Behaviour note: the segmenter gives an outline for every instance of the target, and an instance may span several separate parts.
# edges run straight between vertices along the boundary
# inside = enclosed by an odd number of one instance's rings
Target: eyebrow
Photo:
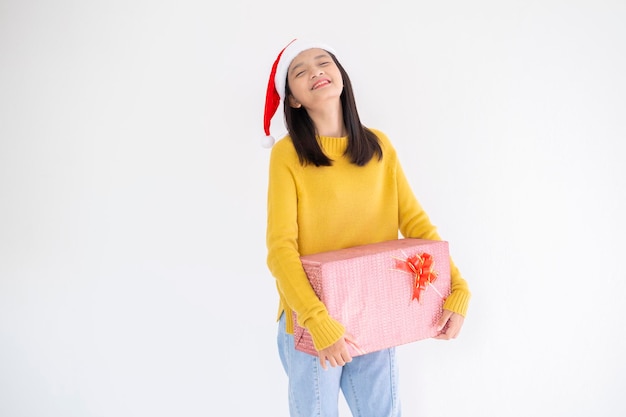
[[[323,54],[318,55],[313,58],[315,60],[322,58],[325,58],[330,56],[326,53],[321,53]],[[295,65],[294,65],[289,72],[291,72],[291,73],[301,66],[305,64],[303,63],[299,63]]]

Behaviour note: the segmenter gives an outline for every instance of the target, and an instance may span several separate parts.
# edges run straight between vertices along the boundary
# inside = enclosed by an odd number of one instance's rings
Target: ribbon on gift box
[[[403,253],[405,259],[393,257],[396,261],[396,270],[408,273],[413,276],[412,295],[411,300],[417,299],[418,303],[421,303],[421,297],[426,288],[430,285],[441,298],[443,297],[432,284],[437,278],[437,272],[434,268],[434,259],[432,255],[427,253],[420,253],[410,256]]]

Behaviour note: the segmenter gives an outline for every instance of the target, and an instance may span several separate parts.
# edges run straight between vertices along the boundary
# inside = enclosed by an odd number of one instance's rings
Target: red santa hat
[[[270,133],[270,129],[271,121],[279,106],[281,101],[285,100],[285,94],[287,74],[289,66],[295,57],[302,52],[309,49],[318,48],[323,49],[334,54],[336,53],[332,48],[325,44],[297,39],[293,39],[286,47],[281,50],[273,64],[270,74],[267,88],[264,115],[264,126],[265,136],[262,141],[262,147],[271,148],[275,142],[275,138]]]

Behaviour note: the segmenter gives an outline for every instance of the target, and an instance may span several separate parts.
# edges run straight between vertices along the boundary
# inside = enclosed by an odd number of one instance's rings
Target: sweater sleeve
[[[292,333],[291,318],[291,311],[296,312],[299,324],[308,330],[318,351],[333,344],[342,337],[345,331],[345,327],[330,316],[325,306],[315,293],[302,267],[298,245],[298,212],[297,177],[301,169],[296,156],[292,155],[292,149],[279,142],[273,147],[270,159],[268,190],[266,243],[268,248],[267,261],[268,268],[275,278],[283,307],[287,316],[288,332]]]
[[[415,196],[410,186],[399,161],[396,159],[396,176],[398,192],[399,224],[400,233],[405,237],[414,238],[419,238],[433,240],[442,240],[435,227],[431,222],[427,214]],[[451,257],[450,259],[451,283],[451,293],[444,303],[444,308],[451,311],[465,316],[467,312],[471,295],[467,282],[462,276]]]

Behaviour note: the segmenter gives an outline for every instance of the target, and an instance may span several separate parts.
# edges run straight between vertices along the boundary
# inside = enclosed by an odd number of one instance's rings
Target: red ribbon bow
[[[426,287],[437,279],[437,273],[434,269],[434,258],[428,252],[407,257],[406,259],[396,259],[396,268],[413,275],[413,289],[412,300],[416,299],[421,303],[421,296]]]

